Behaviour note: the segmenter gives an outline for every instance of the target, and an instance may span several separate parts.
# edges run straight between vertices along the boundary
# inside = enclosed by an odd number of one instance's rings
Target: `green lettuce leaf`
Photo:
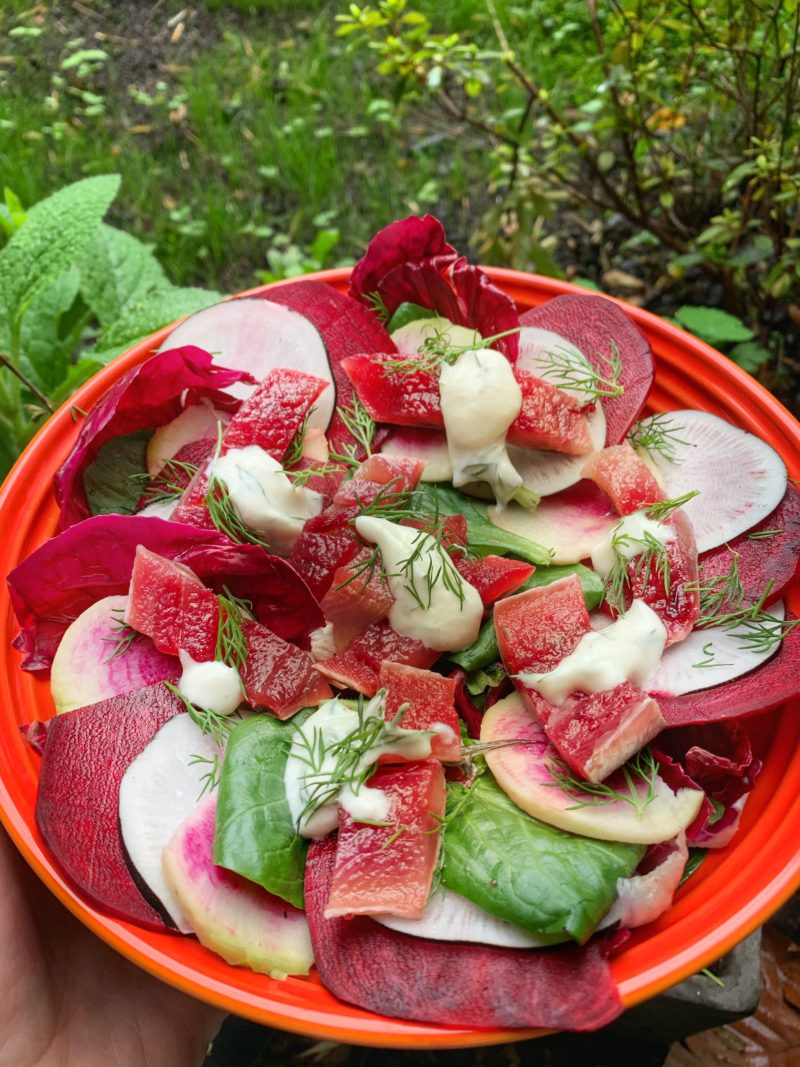
[[[144,481],[135,477],[147,473],[146,459],[147,447],[154,430],[148,429],[119,437],[106,442],[99,450],[96,457],[83,473],[83,481],[91,515],[106,514],[132,515],[145,487]]]

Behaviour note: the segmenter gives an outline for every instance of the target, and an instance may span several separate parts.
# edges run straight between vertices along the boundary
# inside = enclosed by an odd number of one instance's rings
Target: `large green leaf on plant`
[[[70,355],[76,341],[62,325],[78,294],[79,276],[77,269],[73,267],[53,279],[46,288],[37,293],[29,305],[21,323],[19,364],[26,377],[45,394],[49,396],[68,374],[70,365]]]
[[[79,261],[81,289],[83,299],[96,315],[102,327],[106,329],[116,322],[136,304],[143,303],[149,294],[157,290],[173,288],[156,258],[153,249],[133,236],[106,224],[101,224]]]
[[[736,345],[728,354],[732,360],[748,373],[753,373],[771,360],[772,354],[767,348],[755,341],[747,341]]]
[[[557,935],[565,932],[579,942],[586,940],[615,899],[617,879],[631,876],[645,850],[642,846],[590,839],[558,830],[527,815],[510,800],[488,772],[468,790],[462,785],[451,785],[448,792],[448,813],[452,815],[445,828],[443,883],[490,913],[535,933]]]
[[[102,333],[97,345],[97,353],[104,353],[108,350],[123,350],[137,340],[174,321],[218,302],[222,299],[221,294],[198,288],[171,287],[156,292],[131,306],[122,316]]]
[[[0,253],[0,305],[8,316],[17,320],[38,294],[68,269],[89,243],[119,189],[120,175],[102,175],[81,180],[61,189],[32,207],[25,222],[12,236]]]
[[[675,314],[676,321],[691,333],[712,345],[723,345],[751,340],[754,336],[752,331],[738,318],[726,312],[716,308],[700,306],[681,306]]]

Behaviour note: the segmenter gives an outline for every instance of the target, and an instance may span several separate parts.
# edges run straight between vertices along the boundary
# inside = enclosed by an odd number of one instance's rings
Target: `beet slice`
[[[589,1031],[605,1025],[618,1016],[623,1008],[600,942],[528,952],[470,944],[429,941],[392,931],[366,918],[324,920],[336,855],[336,839],[332,836],[312,844],[308,855],[305,884],[307,913],[318,973],[324,985],[337,997],[362,1008],[393,1017],[458,1026],[483,1027],[542,1027],[562,1030]]]
[[[783,641],[780,651],[763,665],[748,674],[719,686],[684,694],[676,697],[660,694],[658,698],[660,708],[668,726],[698,724],[746,716],[774,708],[800,693],[800,630],[793,630]],[[787,613],[788,620],[795,617]]]
[[[732,563],[733,553],[738,553],[738,568],[745,602],[758,600],[772,581],[766,603],[770,604],[781,598],[800,570],[800,492],[790,483],[782,500],[776,509],[749,530],[725,544],[704,553],[700,556],[700,577],[703,582],[729,573]],[[732,605],[720,605],[720,613],[730,610]],[[758,537],[763,532],[770,532],[768,536]]]
[[[549,330],[567,339],[579,349],[590,363],[607,376],[608,366],[602,357],[609,357],[612,344],[618,349],[622,368],[619,382],[625,389],[621,396],[603,399],[603,404],[607,425],[606,445],[613,445],[622,441],[642,408],[651,387],[655,371],[652,350],[646,338],[618,305],[606,297],[571,294],[557,297],[521,316],[520,324]]]
[[[127,866],[119,828],[119,796],[121,779],[132,761],[144,750],[163,724],[184,710],[181,700],[160,683],[131,693],[120,695],[58,717],[50,725],[42,763],[36,812],[37,823],[47,846],[66,874],[93,902],[115,915],[163,930],[166,924],[159,913],[143,898]]]

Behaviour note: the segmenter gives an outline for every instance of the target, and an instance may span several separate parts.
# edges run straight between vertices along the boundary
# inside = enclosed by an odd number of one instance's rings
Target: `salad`
[[[451,247],[431,216],[395,222],[373,238],[344,296],[312,280],[295,282],[203,311],[180,324],[159,352],[121,378],[86,417],[77,444],[55,479],[62,530],[8,575],[26,670],[49,671],[56,716],[29,733],[42,752],[37,818],[43,838],[64,872],[94,905],[151,928],[192,935],[228,961],[279,978],[316,972],[335,997],[385,1015],[466,1026],[594,1029],[622,1010],[608,961],[632,929],[658,919],[707,849],[726,847],[760,770],[743,716],[778,705],[797,692],[798,623],[782,606],[799,564],[800,499],[774,449],[713,415],[688,410],[642,417],[654,374],[648,342],[616,304],[598,296],[561,296],[520,317],[512,301]]]

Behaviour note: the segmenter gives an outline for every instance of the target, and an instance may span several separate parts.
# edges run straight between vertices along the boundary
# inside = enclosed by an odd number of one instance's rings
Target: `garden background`
[[[57,403],[132,341],[182,314],[257,283],[355,262],[372,233],[396,217],[429,211],[443,220],[450,241],[477,261],[559,276],[610,293],[674,319],[756,375],[793,410],[800,408],[800,125],[800,7],[797,0],[536,0],[382,0],[358,7],[341,0],[207,0],[183,5],[178,0],[5,0],[0,11],[0,365],[0,475]],[[275,1062],[361,1063],[369,1054],[274,1037]],[[476,1064],[528,1062],[512,1049],[474,1053]]]

